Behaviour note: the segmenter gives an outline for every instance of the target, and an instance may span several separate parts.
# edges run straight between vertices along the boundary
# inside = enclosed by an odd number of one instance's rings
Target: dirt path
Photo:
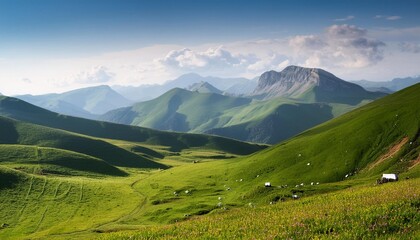
[[[408,137],[405,137],[398,143],[393,146],[384,154],[377,160],[369,166],[368,170],[371,170],[377,166],[382,163],[386,160],[393,157],[395,154],[399,152],[403,145],[407,143],[409,139]]]
[[[420,155],[419,155],[416,160],[414,160],[411,164],[411,166],[407,169],[410,170],[416,166],[420,164]]]

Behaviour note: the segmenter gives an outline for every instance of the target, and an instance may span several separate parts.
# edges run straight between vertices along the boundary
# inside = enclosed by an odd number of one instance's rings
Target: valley
[[[420,175],[418,160],[420,153],[420,109],[417,103],[420,89],[418,84],[375,101],[301,133],[296,136],[272,146],[258,145],[214,136],[157,131],[149,129],[88,120],[55,114],[13,98],[3,97],[0,102],[1,123],[0,152],[0,201],[3,207],[0,211],[1,220],[0,238],[5,239],[134,239],[175,237],[189,239],[216,235],[231,238],[252,238],[261,235],[285,238],[298,234],[309,238],[332,236],[342,238],[357,238],[361,236],[403,237],[410,238],[417,235],[419,230],[418,211],[418,179]],[[376,180],[385,172],[397,172],[401,181],[375,186]],[[364,223],[358,223],[359,211],[367,217]],[[392,217],[393,225],[382,225]],[[265,224],[284,227],[263,228]],[[353,212],[346,211],[347,206],[352,206]],[[265,187],[264,182],[270,182],[271,187]],[[294,220],[295,216],[300,218],[298,224]],[[367,230],[363,224],[370,224]]]

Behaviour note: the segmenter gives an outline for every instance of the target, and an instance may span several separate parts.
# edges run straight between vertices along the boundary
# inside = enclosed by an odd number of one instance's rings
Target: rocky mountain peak
[[[222,94],[222,91],[218,89],[209,83],[204,81],[200,81],[202,82],[195,83],[191,85],[187,88],[190,91],[196,91],[202,93],[213,93]]]

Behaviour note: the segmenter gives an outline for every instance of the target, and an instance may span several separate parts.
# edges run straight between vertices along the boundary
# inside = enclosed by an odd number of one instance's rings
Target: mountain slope
[[[264,148],[264,146],[255,145],[219,137],[191,134],[171,133],[158,131],[150,129],[123,125],[96,121],[67,116],[61,115],[35,106],[15,98],[7,97],[0,97],[0,115],[23,121],[50,127],[101,138],[125,140],[135,142],[139,142],[156,145],[167,146],[173,151],[180,151],[186,148],[195,147],[208,148],[241,155],[249,154]],[[7,128],[3,131],[8,131]]]
[[[386,95],[382,93],[375,93],[366,91],[361,87],[355,84],[347,82],[338,78],[332,74],[321,69],[311,68],[306,68],[295,66],[288,66],[282,72],[269,71],[261,75],[257,87],[251,95],[256,98],[261,99],[269,99],[277,97],[285,97],[294,99],[298,99],[310,102],[319,102],[338,103],[356,105],[365,100],[372,100]]]
[[[320,103],[299,103],[278,99],[274,99],[264,102],[254,102],[248,106],[236,109],[226,112],[225,117],[230,116],[230,121],[221,127],[217,127],[204,131],[207,133],[253,142],[270,143],[277,143],[310,128],[333,118],[334,117],[333,110],[337,106]]]
[[[50,94],[34,96],[30,95],[26,95],[16,96],[18,98],[43,108],[63,114],[75,116],[93,118],[95,114],[101,114],[113,109],[127,106],[131,104],[131,102],[113,90],[109,86],[103,85],[101,86],[91,87],[73,90],[71,91],[59,94]]]

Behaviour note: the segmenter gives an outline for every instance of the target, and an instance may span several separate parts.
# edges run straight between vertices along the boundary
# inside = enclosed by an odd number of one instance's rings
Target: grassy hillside
[[[0,143],[5,144],[12,144],[31,145],[64,149],[92,156],[103,160],[109,164],[117,166],[145,168],[161,168],[165,167],[164,165],[157,163],[133,153],[106,142],[86,137],[55,129],[17,121],[9,119],[0,116],[0,132],[3,132],[0,136]]]
[[[294,138],[258,153],[239,164],[245,169],[251,169],[244,177],[251,178],[259,174],[264,174],[269,180],[279,184],[298,184],[302,182],[306,184],[313,182],[330,182],[344,180],[346,175],[365,176],[376,176],[384,171],[403,172],[407,170],[419,154],[420,116],[420,106],[418,102],[420,94],[420,85],[417,85],[374,102],[305,132]],[[396,144],[400,143],[406,139],[398,151],[391,157],[387,158],[378,166],[371,168],[367,167],[379,159]],[[243,172],[235,174],[243,177]]]
[[[243,155],[250,154],[265,147],[237,141],[220,137],[191,134],[174,133],[158,131],[150,129],[103,122],[96,121],[62,115],[54,113],[27,103],[16,98],[4,97],[0,97],[0,115],[23,121],[50,127],[101,138],[116,139],[169,147],[173,151],[177,152],[187,148],[196,147],[207,148],[235,154]]]
[[[208,216],[192,218],[191,220],[167,226],[143,227],[136,231],[103,234],[97,239],[212,239],[294,239],[298,236],[298,239],[417,239],[420,234],[420,219],[418,214],[420,201],[418,197],[420,193],[420,188],[416,187],[420,184],[420,179],[375,187],[359,187],[328,194],[310,197],[297,201],[290,201],[270,206],[258,207],[253,206],[227,211],[222,209],[217,213]]]
[[[120,123],[153,128],[163,130],[184,131],[190,131],[195,129],[207,122],[216,120],[225,110],[249,104],[252,100],[245,98],[240,98],[225,96],[218,94],[193,92],[178,88],[169,91],[156,99],[136,104],[131,107],[112,111],[102,116],[101,119]]]

